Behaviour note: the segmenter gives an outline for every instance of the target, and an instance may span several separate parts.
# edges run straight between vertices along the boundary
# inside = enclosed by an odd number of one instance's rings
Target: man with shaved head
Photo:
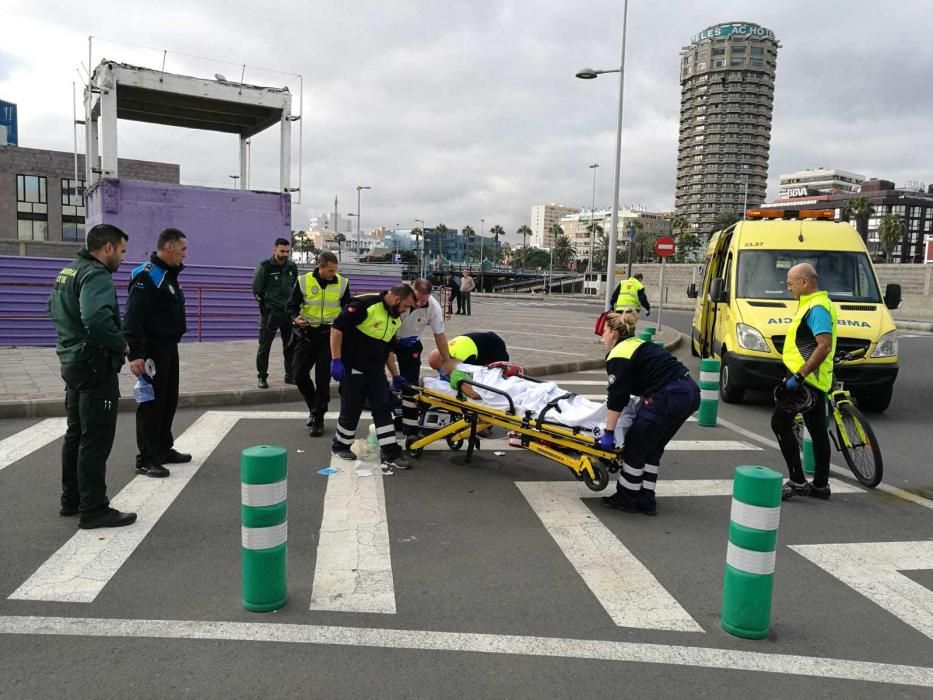
[[[814,395],[814,402],[802,415],[813,444],[815,463],[812,483],[807,482],[803,472],[798,442],[794,430],[795,413],[790,413],[779,405],[775,407],[771,423],[787,465],[790,477],[783,487],[782,500],[797,496],[810,496],[826,500],[831,494],[828,483],[830,450],[825,403],[826,395],[832,385],[833,357],[835,353],[837,318],[836,310],[826,291],[819,290],[816,270],[809,263],[801,263],[789,268],[787,275],[787,288],[798,301],[798,307],[787,333],[782,352],[782,360],[788,375],[784,382],[784,388],[790,392],[809,391]]]

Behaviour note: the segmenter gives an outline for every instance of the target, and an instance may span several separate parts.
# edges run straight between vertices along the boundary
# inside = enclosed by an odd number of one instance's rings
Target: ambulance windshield
[[[805,262],[814,266],[817,271],[819,288],[828,292],[832,300],[842,302],[881,303],[880,295],[868,257],[864,253],[836,251],[801,251],[756,250],[740,252],[736,295],[740,298],[759,299],[793,299],[786,286],[787,271],[794,265]]]

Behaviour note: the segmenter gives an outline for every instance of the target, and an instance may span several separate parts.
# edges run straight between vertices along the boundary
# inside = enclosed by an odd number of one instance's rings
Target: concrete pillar
[[[239,138],[239,172],[240,174],[239,181],[241,189],[248,189],[249,185],[248,180],[248,156],[247,151],[248,147],[247,142],[247,137],[241,135]]]
[[[291,131],[290,108],[283,110],[281,121],[280,156],[280,192],[287,192],[290,188],[291,148]]]
[[[118,178],[117,100],[116,85],[112,83],[107,87],[102,87],[100,95],[100,121],[101,133],[100,137],[101,163],[101,178]]]

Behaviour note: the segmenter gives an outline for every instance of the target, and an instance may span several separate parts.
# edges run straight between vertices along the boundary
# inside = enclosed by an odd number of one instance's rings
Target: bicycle
[[[833,385],[827,396],[828,405],[835,427],[835,434],[829,433],[836,450],[841,452],[848,466],[857,480],[863,485],[869,488],[874,488],[881,482],[883,474],[883,460],[880,447],[873,430],[865,417],[854,404],[850,393],[839,380],[834,378]],[[834,364],[843,364],[862,357],[865,353],[865,348],[851,352],[838,352],[834,358]],[[798,413],[795,417],[795,430],[798,440],[801,445],[804,426],[802,416]]]

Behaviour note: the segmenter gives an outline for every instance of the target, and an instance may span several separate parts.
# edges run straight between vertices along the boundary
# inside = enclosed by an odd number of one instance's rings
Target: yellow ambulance
[[[748,219],[714,234],[709,242],[700,285],[691,284],[686,293],[697,300],[692,326],[691,350],[696,357],[717,357],[721,359],[720,396],[724,402],[741,403],[747,389],[772,390],[785,376],[781,355],[786,334],[798,304],[786,287],[786,274],[793,265],[807,261],[817,269],[819,288],[827,291],[838,312],[837,352],[865,349],[865,357],[836,367],[836,375],[852,391],[862,409],[881,412],[889,406],[898,369],[898,346],[896,328],[889,312],[900,304],[901,286],[889,283],[882,298],[877,277],[862,239],[849,223],[832,221],[833,210],[793,212],[800,219],[774,219],[791,212],[749,210]]]

